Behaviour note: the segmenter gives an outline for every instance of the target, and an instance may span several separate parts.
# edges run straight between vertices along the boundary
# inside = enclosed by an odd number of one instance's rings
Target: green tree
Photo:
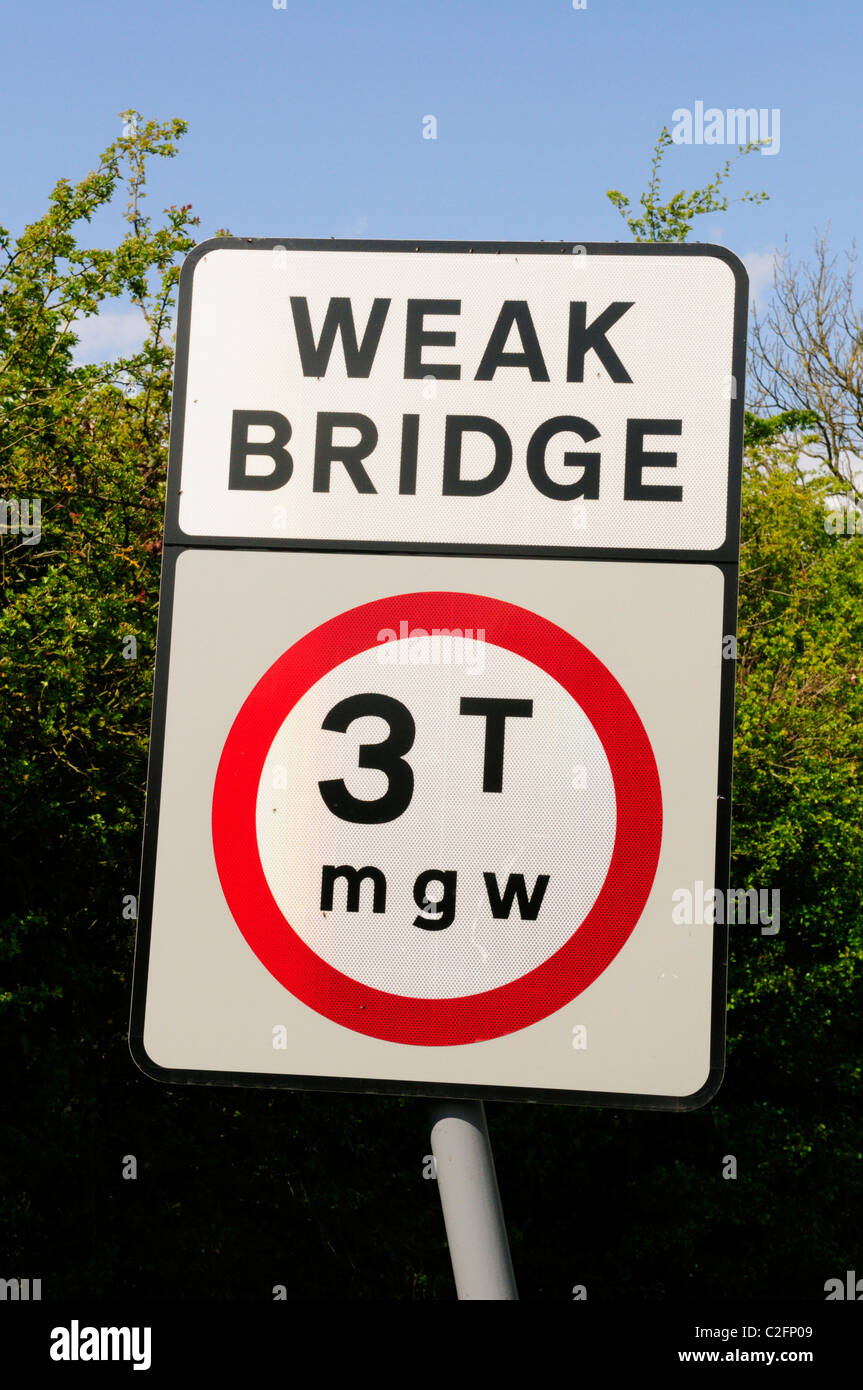
[[[11,533],[4,537],[0,559],[0,736],[4,746],[6,775],[0,784],[0,810],[9,860],[28,869],[12,878],[4,895],[2,960],[7,981],[0,1003],[22,1021],[21,1046],[27,1046],[29,1015],[65,992],[61,962],[100,939],[106,915],[122,935],[116,897],[108,909],[105,884],[132,883],[146,757],[147,717],[155,621],[172,361],[168,329],[178,275],[176,260],[192,246],[190,208],[170,208],[157,228],[142,213],[148,159],[173,156],[185,122],[158,124],[126,111],[124,132],[102,155],[96,169],[75,185],[63,179],[54,188],[47,213],[14,240],[0,228],[0,412],[0,478],[5,499],[37,499],[41,506],[42,543],[33,546]],[[142,311],[146,341],[135,355],[99,365],[75,365],[76,325],[119,296],[128,296]],[[123,187],[127,190],[127,235],[110,251],[79,245],[78,230]],[[81,898],[72,919],[66,909],[69,882],[75,882]]]
[[[606,195],[624,218],[635,241],[686,241],[696,216],[728,210],[729,202],[726,194],[720,195],[721,186],[729,176],[732,164],[739,158],[757,150],[769,141],[751,141],[739,147],[738,155],[726,161],[711,183],[691,194],[681,190],[665,203],[661,201],[661,165],[667,149],[673,142],[668,129],[664,126],[654,148],[647,187],[638,200],[644,211],[642,217],[635,216],[629,199],[618,190],[609,190]],[[766,192],[752,193],[747,189],[740,198],[731,201],[761,203],[769,198]]]

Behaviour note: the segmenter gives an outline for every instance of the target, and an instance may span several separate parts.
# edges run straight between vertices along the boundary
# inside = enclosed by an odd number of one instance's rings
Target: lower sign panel
[[[189,550],[166,555],[131,1045],[141,1069],[167,1080],[536,1098],[680,1109],[703,1103],[720,1083],[723,1047],[725,929],[689,919],[675,906],[714,886],[724,892],[733,664],[727,660],[729,600],[725,573],[715,565]]]

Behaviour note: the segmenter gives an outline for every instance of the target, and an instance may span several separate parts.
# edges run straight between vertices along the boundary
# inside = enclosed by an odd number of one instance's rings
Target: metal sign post
[[[438,1101],[430,1107],[432,1149],[458,1300],[514,1300],[518,1298],[483,1103],[479,1101]]]

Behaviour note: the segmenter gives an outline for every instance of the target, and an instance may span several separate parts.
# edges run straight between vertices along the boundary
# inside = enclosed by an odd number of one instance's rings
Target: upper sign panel
[[[246,241],[232,238],[207,242],[190,254],[182,274],[166,539],[170,542],[478,552],[736,558],[747,281],[743,266],[728,250],[706,245],[379,243]]]

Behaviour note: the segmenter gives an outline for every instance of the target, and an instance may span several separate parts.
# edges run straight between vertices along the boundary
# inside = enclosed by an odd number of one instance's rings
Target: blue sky
[[[861,206],[859,89],[863,9],[856,0],[730,0],[717,6],[692,0],[588,0],[580,10],[569,0],[367,0],[285,0],[284,10],[269,0],[84,0],[84,4],[6,6],[4,82],[0,94],[4,128],[1,222],[15,232],[40,213],[57,177],[81,178],[120,131],[119,111],[133,106],[148,118],[184,117],[190,124],[176,160],[153,167],[147,210],[155,216],[167,203],[194,203],[202,240],[221,226],[241,235],[448,239],[627,240],[630,232],[604,194],[618,187],[635,202],[645,185],[653,142],[678,108],[743,107],[779,111],[779,153],[749,155],[736,165],[728,189],[732,199],[748,188],[768,191],[771,201],[697,219],[692,239],[725,243],[747,260],[756,294],[766,295],[773,252],[787,240],[794,259],[809,257],[815,231],[830,225],[831,245],[841,253],[857,233]],[[736,149],[734,145],[677,145],[666,155],[664,190],[701,187]],[[96,354],[129,331],[119,305],[111,323],[91,327],[88,342]],[[94,223],[92,241],[107,244],[120,229],[119,211]],[[436,140],[422,138],[427,115],[437,120]]]

